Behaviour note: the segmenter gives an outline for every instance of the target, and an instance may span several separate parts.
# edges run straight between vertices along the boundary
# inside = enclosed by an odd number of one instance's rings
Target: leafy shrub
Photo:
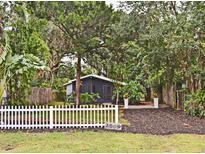
[[[203,117],[204,119],[205,115],[205,90],[199,89],[201,90],[197,90],[196,93],[192,94],[186,102],[185,100],[185,112],[186,112],[192,116],[197,116],[202,118]]]
[[[144,98],[145,90],[144,86],[143,86],[138,82],[132,81],[130,82],[126,85],[121,87],[117,90],[119,90],[119,96],[121,97],[125,95],[125,94],[129,94],[128,95],[129,102],[133,103],[141,100]],[[114,89],[113,98],[116,98],[116,95],[117,91],[115,90]]]
[[[96,102],[98,98],[100,98],[99,94],[93,94],[85,93],[81,93],[80,95],[80,99],[81,103],[91,103]],[[67,97],[67,101],[70,102],[75,102],[75,93],[73,93]]]
[[[64,83],[68,82],[67,81],[67,79],[65,78],[55,78],[52,85],[52,90],[55,96],[56,97],[53,97],[55,101],[66,101],[66,90],[64,86]]]

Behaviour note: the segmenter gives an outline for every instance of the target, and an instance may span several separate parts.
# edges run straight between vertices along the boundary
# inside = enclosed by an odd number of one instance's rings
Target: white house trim
[[[116,82],[122,85],[128,85],[124,82],[122,82],[111,79],[103,76],[101,76],[94,74],[89,74],[91,75],[87,75],[80,78],[81,79],[92,77],[93,77],[107,81],[112,82]],[[76,81],[76,79],[72,79],[74,80],[71,80],[67,83],[63,85],[65,86],[72,83],[74,81]]]

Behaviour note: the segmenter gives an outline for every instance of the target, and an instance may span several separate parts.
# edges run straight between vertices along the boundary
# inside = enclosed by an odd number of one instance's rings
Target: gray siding
[[[91,93],[97,93],[99,94],[101,99],[111,100],[114,88],[113,83],[111,82],[96,78],[92,77],[89,78],[81,79],[81,93],[86,93],[84,92]],[[72,84],[73,91],[75,91],[76,87],[76,82],[75,80]]]
[[[98,93],[99,94],[101,98],[106,99],[105,96],[106,98],[105,90],[106,86],[110,86],[111,90],[111,94],[110,94],[112,97],[112,91],[114,88],[112,83],[107,81],[102,80],[95,78],[93,80],[93,86],[95,86],[95,92],[93,93]]]

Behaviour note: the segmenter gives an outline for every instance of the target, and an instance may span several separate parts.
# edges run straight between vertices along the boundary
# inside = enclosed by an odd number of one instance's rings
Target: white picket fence
[[[104,127],[106,123],[113,123],[118,124],[118,105],[85,105],[77,107],[73,105],[74,106],[0,106],[0,129],[42,129],[47,128],[51,129],[60,128],[75,128],[100,127]]]

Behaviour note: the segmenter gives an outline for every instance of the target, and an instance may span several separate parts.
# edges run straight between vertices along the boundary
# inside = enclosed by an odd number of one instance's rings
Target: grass
[[[205,135],[191,135],[179,134],[164,136],[147,135],[137,134],[124,133],[102,132],[98,132],[86,131],[84,132],[77,131],[73,132],[65,132],[43,133],[28,133],[18,132],[12,133],[0,132],[0,152],[63,152],[205,152]]]
[[[61,105],[65,105],[65,102],[55,102],[57,101],[48,103],[49,106],[53,106],[58,105],[56,106]]]

